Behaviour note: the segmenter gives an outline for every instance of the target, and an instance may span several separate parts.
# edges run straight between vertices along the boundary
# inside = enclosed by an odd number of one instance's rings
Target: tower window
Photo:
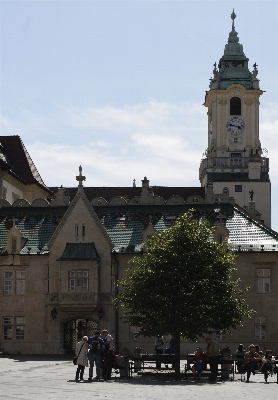
[[[230,100],[230,115],[241,115],[241,99],[237,97],[232,97]]]
[[[242,192],[242,185],[235,185],[235,192]]]

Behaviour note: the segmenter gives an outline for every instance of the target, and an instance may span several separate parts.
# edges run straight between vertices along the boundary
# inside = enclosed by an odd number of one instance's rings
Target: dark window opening
[[[230,101],[230,115],[241,115],[241,99],[237,97],[232,97]]]
[[[231,153],[231,158],[241,158],[241,153]]]
[[[235,185],[235,192],[242,192],[242,185]]]

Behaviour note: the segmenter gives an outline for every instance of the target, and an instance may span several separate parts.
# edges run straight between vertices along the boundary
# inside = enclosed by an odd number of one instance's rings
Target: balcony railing
[[[212,157],[210,158],[204,158],[201,162],[199,170],[199,173],[200,177],[201,177],[205,169],[217,167],[230,168],[247,168],[251,159],[248,157],[240,157],[236,158],[228,157]],[[268,158],[260,157],[261,167],[261,172],[269,172],[269,160]]]

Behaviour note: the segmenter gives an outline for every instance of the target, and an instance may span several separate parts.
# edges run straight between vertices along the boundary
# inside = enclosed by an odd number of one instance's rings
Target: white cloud
[[[74,186],[79,164],[82,164],[84,174],[87,176],[86,186],[120,186],[131,185],[134,177],[140,181],[146,174],[154,185],[181,186],[179,185],[199,186],[198,177],[198,171],[201,155],[206,145],[206,110],[199,105],[187,103],[178,104],[162,103],[151,101],[147,104],[142,104],[120,108],[107,107],[99,108],[72,108],[64,109],[58,120],[63,120],[63,129],[68,131],[67,143],[61,144],[31,141],[27,147],[42,177],[47,185],[57,185]],[[200,151],[200,142],[202,146]]]
[[[82,165],[84,174],[87,178],[84,186],[131,186],[134,178],[137,180],[137,186],[141,186],[141,179],[147,175],[151,185],[178,186],[199,186],[198,171],[201,157],[207,145],[207,132],[206,109],[198,104],[192,103],[172,104],[153,100],[148,103],[118,108],[109,106],[95,108],[91,107],[81,108],[73,107],[60,109],[50,117],[46,116],[41,117],[24,112],[27,117],[21,121],[12,121],[2,116],[1,134],[16,134],[20,134],[44,181],[49,186],[77,186],[75,178],[78,173],[78,166]],[[274,103],[260,109],[260,135],[262,147],[268,149],[270,161],[270,176],[272,183],[272,198],[278,198],[278,148],[277,144],[278,122],[278,104]],[[274,206],[272,212],[273,228],[278,229],[278,214]],[[65,133],[55,138],[54,132]]]

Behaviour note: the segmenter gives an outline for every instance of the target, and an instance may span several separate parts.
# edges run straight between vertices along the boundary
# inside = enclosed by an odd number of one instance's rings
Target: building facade
[[[0,345],[7,353],[42,354],[60,354],[73,351],[77,340],[97,329],[107,329],[113,334],[116,352],[126,348],[133,352],[135,347],[141,347],[151,354],[154,350],[154,339],[137,337],[137,328],[121,322],[123,310],[114,308],[112,301],[117,294],[116,281],[124,277],[131,258],[144,253],[144,243],[148,238],[172,226],[179,215],[193,208],[195,218],[207,218],[215,228],[214,241],[228,240],[232,251],[237,252],[235,277],[241,278],[242,287],[251,286],[246,295],[247,304],[258,312],[251,318],[243,321],[243,326],[229,335],[224,332],[215,332],[214,336],[223,348],[227,345],[235,350],[240,342],[248,345],[254,342],[264,350],[271,347],[278,354],[276,306],[278,302],[278,234],[270,229],[270,182],[268,172],[268,160],[262,152],[259,137],[259,98],[262,92],[259,88],[256,65],[252,73],[248,70],[248,62],[238,41],[234,26],[234,14],[232,14],[233,23],[228,43],[207,92],[205,104],[208,108],[208,150],[200,168],[201,187],[151,187],[147,177],[142,178],[142,187],[83,187],[85,179],[81,167],[76,178],[78,186],[70,188],[47,188],[19,136],[0,137],[0,192],[0,310],[1,326]],[[197,344],[187,342],[182,344],[181,353],[191,352]]]

